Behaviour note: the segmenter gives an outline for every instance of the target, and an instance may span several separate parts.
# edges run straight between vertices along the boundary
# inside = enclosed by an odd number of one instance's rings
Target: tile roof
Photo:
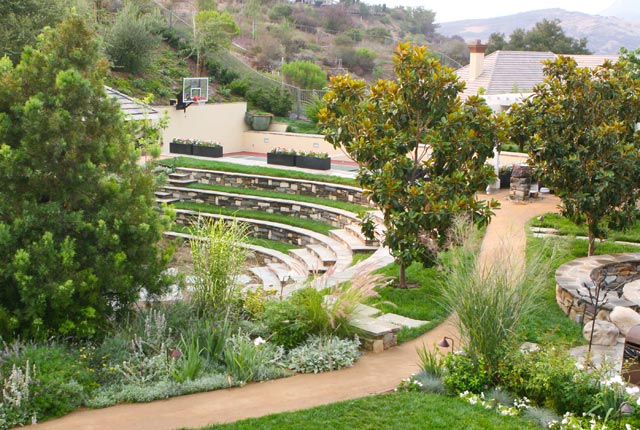
[[[106,85],[105,88],[107,95],[116,99],[120,105],[122,110],[125,115],[127,120],[152,120],[158,118],[158,111],[154,109],[150,106],[137,101],[133,98],[122,93]]]
[[[470,66],[464,66],[456,71],[459,77],[467,83],[466,87],[461,95],[463,99],[471,95],[477,94],[480,89],[484,89],[484,94],[490,95],[514,93],[530,93],[535,85],[543,82],[543,61],[555,59],[559,56],[551,52],[511,51],[496,51],[484,57],[483,72],[473,81],[468,81]],[[579,67],[587,67],[592,68],[603,63],[606,60],[617,61],[618,55],[566,55],[575,59]]]

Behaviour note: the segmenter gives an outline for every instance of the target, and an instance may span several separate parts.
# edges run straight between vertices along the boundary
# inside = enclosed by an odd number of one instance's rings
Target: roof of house
[[[140,102],[110,87],[104,86],[108,96],[112,97],[117,100],[121,107],[121,109],[125,115],[127,120],[152,120],[158,118],[158,111],[154,109],[150,106]]]
[[[463,98],[476,94],[483,88],[483,94],[492,95],[514,93],[530,93],[536,84],[543,83],[543,61],[555,59],[559,56],[551,52],[511,51],[496,51],[484,57],[482,73],[472,81],[468,81],[470,65],[460,68],[456,72],[460,78],[466,82],[466,87],[462,94]],[[587,67],[592,68],[603,63],[607,60],[617,61],[618,55],[565,55],[575,59],[579,67]]]

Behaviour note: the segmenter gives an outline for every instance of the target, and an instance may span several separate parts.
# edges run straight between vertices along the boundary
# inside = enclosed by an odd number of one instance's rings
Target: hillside
[[[442,34],[447,36],[458,35],[469,41],[477,39],[486,41],[492,32],[504,33],[507,37],[517,28],[529,29],[544,19],[559,19],[562,27],[568,36],[579,38],[587,37],[588,47],[594,54],[616,54],[621,46],[632,50],[640,46],[640,26],[636,23],[624,20],[614,16],[607,16],[591,15],[578,12],[571,12],[561,9],[545,9],[494,18],[466,20],[442,23],[438,30]],[[618,2],[622,8],[623,2]],[[629,0],[630,4],[636,0]]]

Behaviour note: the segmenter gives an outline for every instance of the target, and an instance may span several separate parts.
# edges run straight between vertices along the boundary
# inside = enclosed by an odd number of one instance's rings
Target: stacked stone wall
[[[210,184],[266,190],[270,190],[284,193],[315,196],[333,200],[349,202],[366,206],[373,207],[361,188],[344,185],[296,179],[283,178],[216,171],[196,169],[178,168],[177,172],[190,174],[192,179],[204,184]]]

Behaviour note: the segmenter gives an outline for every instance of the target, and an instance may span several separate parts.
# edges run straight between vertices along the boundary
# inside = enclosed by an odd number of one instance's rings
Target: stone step
[[[307,268],[310,273],[317,272],[324,272],[328,269],[323,264],[323,262],[313,253],[309,249],[303,248],[301,249],[294,249],[289,251],[289,254],[299,261],[303,263]]]
[[[169,197],[171,198],[156,198],[156,204],[169,204],[174,203],[179,201],[179,199]]]
[[[417,320],[392,313],[388,313],[383,315],[376,317],[376,320],[394,324],[399,326],[412,328],[421,326],[428,323],[430,321],[425,321]]]
[[[280,289],[281,285],[280,281],[276,275],[269,267],[265,266],[258,267],[253,267],[248,270],[255,275],[261,282],[264,289],[266,290],[275,288]]]
[[[177,185],[187,185],[195,183],[199,182],[198,181],[194,179],[179,179],[169,178],[168,181],[170,184]]]
[[[356,307],[354,313],[356,315],[360,315],[374,318],[380,314],[381,312],[379,309],[366,305],[360,303]]]
[[[310,244],[305,247],[308,249],[320,259],[325,267],[330,267],[336,263],[336,256],[334,252],[322,245],[316,244]]]
[[[375,246],[379,245],[378,240],[371,240],[365,237],[359,224],[349,224],[344,227],[345,231],[346,230],[355,237],[359,239],[367,245],[371,246]]]
[[[155,191],[154,194],[157,197],[161,198],[165,198],[173,195],[172,194],[172,193],[164,191]]]
[[[172,172],[173,173],[169,173],[168,177],[171,179],[183,179],[191,177],[191,175],[190,173],[186,173]]]
[[[364,241],[356,237],[348,231],[344,229],[338,229],[329,231],[329,236],[341,242],[345,245],[354,253],[358,253],[371,252],[377,250],[378,246],[367,245]]]
[[[306,279],[309,273],[300,273],[301,268],[292,268],[286,264],[280,263],[270,263],[266,266],[276,275],[276,277],[280,280],[282,284],[286,284],[291,281],[296,282],[301,281]]]

